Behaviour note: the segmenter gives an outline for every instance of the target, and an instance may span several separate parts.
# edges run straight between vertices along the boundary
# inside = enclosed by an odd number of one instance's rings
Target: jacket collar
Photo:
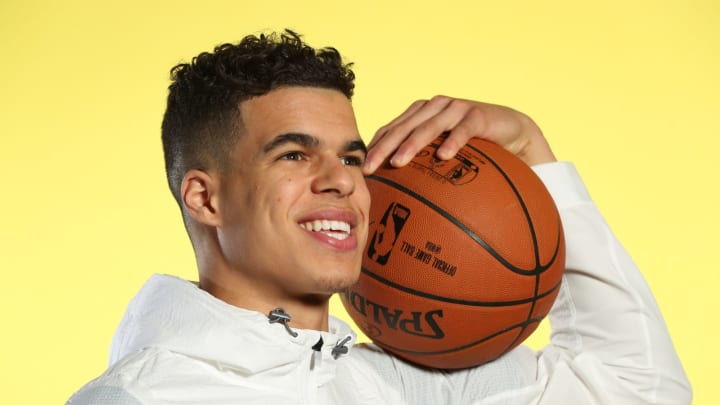
[[[338,351],[333,355],[333,348],[344,341],[348,351],[357,339],[350,327],[339,319],[330,316],[328,332],[294,329],[298,336],[291,336],[281,323],[271,323],[265,314],[236,307],[219,300],[190,282],[173,276],[163,275],[153,275],[130,303],[113,339],[110,358],[111,365],[126,355],[151,347],[158,347],[189,356],[221,364],[244,374],[254,374],[280,367],[289,367],[309,359],[315,353],[311,367],[317,364],[333,363]],[[322,347],[316,344],[322,338]]]

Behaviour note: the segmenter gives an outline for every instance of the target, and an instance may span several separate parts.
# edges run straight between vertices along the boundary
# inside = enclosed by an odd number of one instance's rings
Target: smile
[[[338,240],[344,240],[348,238],[350,234],[351,228],[350,224],[346,222],[333,220],[314,220],[298,224],[302,229],[313,232],[321,232],[328,236]]]

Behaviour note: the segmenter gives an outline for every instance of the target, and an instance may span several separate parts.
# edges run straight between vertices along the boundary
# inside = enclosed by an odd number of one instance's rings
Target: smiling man
[[[633,263],[607,227],[571,164],[557,162],[539,127],[528,117],[510,108],[441,96],[417,102],[377,132],[367,151],[359,135],[351,103],[354,75],[334,48],[316,50],[303,43],[297,34],[287,32],[277,35],[248,36],[237,45],[223,45],[174,68],[162,130],[168,182],[181,212],[196,255],[199,283],[155,274],[132,300],[113,340],[108,370],[71,397],[69,404],[137,405],[152,404],[688,404],[691,390],[653,297]],[[367,237],[370,196],[362,175],[372,173],[387,157],[396,167],[406,164],[422,147],[445,131],[450,133],[438,151],[438,158],[449,159],[472,137],[482,137],[502,145],[533,167],[550,191],[560,211],[566,235],[567,272],[550,317],[553,329],[552,342],[539,353],[522,346],[490,363],[472,369],[451,371],[424,369],[396,358],[371,345],[354,345],[355,337],[349,326],[328,314],[331,295],[352,285],[358,278]]]
[[[362,251],[367,237],[370,197],[361,172],[367,150],[359,135],[349,98],[336,90],[294,86],[278,88],[266,94],[242,102],[237,115],[243,129],[230,149],[227,170],[190,169],[185,174],[180,187],[181,204],[191,223],[191,233],[199,263],[201,288],[227,303],[266,314],[280,306],[293,316],[293,326],[306,329],[328,330],[328,296],[349,286],[357,280]]]

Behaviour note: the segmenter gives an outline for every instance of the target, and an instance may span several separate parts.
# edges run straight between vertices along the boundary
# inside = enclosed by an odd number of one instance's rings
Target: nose
[[[336,156],[328,156],[322,158],[317,164],[317,170],[311,186],[314,193],[333,193],[339,196],[346,196],[351,194],[355,191],[356,181],[355,177],[351,172],[352,168],[343,164],[340,158]]]

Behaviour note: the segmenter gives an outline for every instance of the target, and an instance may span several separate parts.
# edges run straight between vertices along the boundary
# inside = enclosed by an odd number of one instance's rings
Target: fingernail
[[[371,172],[372,172],[372,163],[371,165],[370,161],[366,161],[363,166],[363,171],[366,175],[367,174]]]
[[[443,144],[438,148],[436,153],[439,158],[443,160],[447,160],[451,158],[452,154],[449,147],[448,147]]]
[[[393,167],[398,167],[402,166],[408,162],[406,162],[406,158],[405,156],[400,154],[396,154],[391,158],[390,163]]]

